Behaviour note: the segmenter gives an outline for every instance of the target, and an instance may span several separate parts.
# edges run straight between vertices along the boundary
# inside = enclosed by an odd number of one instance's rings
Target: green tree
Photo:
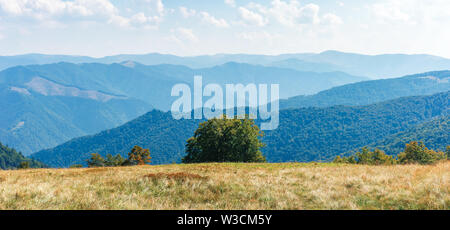
[[[103,157],[100,154],[96,153],[92,153],[91,156],[91,158],[87,160],[88,166],[89,167],[104,167],[105,165],[105,161]]]
[[[22,161],[19,166],[20,169],[26,169],[30,168],[30,162],[26,161]]]
[[[376,148],[374,151],[370,151],[367,147],[363,147],[361,152],[356,153],[357,162],[358,164],[377,165],[390,165],[395,164],[395,159],[391,156],[388,155],[383,151]]]
[[[263,136],[263,134],[253,120],[247,118],[245,119],[228,119],[225,115],[221,118],[214,118],[200,124],[197,130],[194,132],[194,136],[187,140],[186,149],[187,154],[182,160],[183,163],[211,162],[265,162],[266,160],[260,150],[264,145],[259,138]]]
[[[406,143],[405,151],[401,153],[398,155],[398,159],[399,163],[406,164],[412,164],[416,163],[421,164],[431,164],[436,162],[437,161],[442,160],[447,158],[444,152],[437,152],[431,149],[429,149],[422,143],[424,142],[418,142],[414,141],[407,144]]]
[[[396,163],[396,161],[392,156],[385,154],[385,152],[376,148],[374,151],[370,151],[368,147],[363,147],[361,151],[351,156],[346,157],[342,157],[338,156],[332,161],[335,163],[342,163],[357,164],[378,165],[391,165]]]
[[[128,157],[127,164],[132,165],[143,165],[147,164],[151,162],[150,152],[149,149],[144,149],[139,146],[134,146],[131,151],[131,152],[128,153]]]
[[[117,156],[110,155],[112,154],[107,154],[106,157],[105,162],[105,166],[111,167],[122,166],[125,164],[126,160],[119,154],[115,155]]]

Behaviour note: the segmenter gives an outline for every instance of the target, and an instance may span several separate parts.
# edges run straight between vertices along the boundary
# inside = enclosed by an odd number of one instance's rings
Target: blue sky
[[[129,54],[159,52],[186,56],[203,54],[232,53],[272,54],[289,53],[318,52],[328,50],[335,50],[368,54],[395,53],[426,53],[450,58],[450,0],[342,0],[338,1],[330,0],[307,1],[303,0],[168,0],[0,0],[0,55],[10,55],[28,53],[67,54],[101,56],[125,53]]]

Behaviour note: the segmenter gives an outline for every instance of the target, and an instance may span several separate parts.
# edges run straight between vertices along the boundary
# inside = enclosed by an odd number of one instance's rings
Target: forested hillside
[[[314,95],[293,97],[285,100],[281,100],[280,104],[280,108],[322,107],[326,107],[336,105],[365,105],[406,96],[425,95],[429,95],[440,92],[445,92],[450,90],[450,71],[437,71],[418,74],[392,79],[365,81],[336,87],[322,91]]]
[[[405,144],[406,144],[412,141],[421,141],[429,148],[436,150],[445,151],[447,146],[450,146],[450,116],[446,116],[442,117],[439,117],[430,121],[417,125],[405,131],[387,137],[383,139],[369,145],[371,147],[375,147],[380,149],[391,155],[395,155],[404,150]]]
[[[0,107],[2,110],[0,113],[0,141],[18,150],[27,155],[42,149],[53,147],[71,139],[77,137],[95,133],[118,126],[147,112],[152,107],[144,102],[134,99],[115,97],[111,95],[96,93],[92,91],[86,93],[87,97],[82,97],[82,90],[75,91],[73,87],[67,87],[65,88],[61,85],[41,81],[36,83],[37,89],[50,89],[46,91],[37,92],[32,88],[16,85],[17,86],[0,84]],[[63,92],[73,92],[77,96],[63,95]],[[49,95],[54,92],[60,93],[60,95]],[[42,83],[47,83],[48,88],[44,88],[45,84]]]
[[[4,144],[0,143],[0,169],[12,169],[19,168],[22,162],[28,162],[27,164],[29,167],[36,168],[44,167],[45,165],[40,162],[24,157],[21,153],[16,151],[16,150],[3,145]]]
[[[407,97],[365,106],[338,106],[327,108],[308,108],[284,110],[280,111],[280,125],[278,129],[271,131],[266,131],[262,141],[268,145],[262,150],[269,162],[330,160],[338,154],[368,145],[382,139],[411,128],[418,124],[429,121],[440,116],[448,115],[450,111],[450,93],[446,92],[428,96]],[[32,156],[52,166],[66,167],[72,164],[81,163],[88,158],[90,153],[97,152],[103,155],[120,153],[125,156],[135,144],[150,149],[153,163],[158,164],[180,162],[182,156],[185,155],[184,148],[187,139],[192,136],[194,131],[197,127],[199,120],[173,120],[170,113],[165,113],[158,111],[153,111],[120,127],[102,132],[98,134],[75,139],[52,149],[41,151]]]

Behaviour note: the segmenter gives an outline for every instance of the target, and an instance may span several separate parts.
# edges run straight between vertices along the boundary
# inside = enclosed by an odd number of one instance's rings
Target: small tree
[[[105,166],[111,167],[122,166],[125,164],[125,159],[119,154],[115,155],[117,156],[110,155],[112,154],[107,154],[106,157],[105,162]]]
[[[22,161],[19,166],[20,169],[26,169],[30,168],[30,162],[26,161]]]
[[[104,167],[105,165],[105,161],[100,154],[96,153],[92,153],[91,156],[91,158],[87,160],[88,167]]]
[[[391,156],[385,154],[382,150],[376,149],[374,151],[370,151],[368,147],[363,147],[361,151],[351,156],[347,157],[342,157],[338,156],[334,159],[333,163],[342,163],[357,164],[378,165],[388,165],[395,164],[396,160]]]
[[[211,162],[265,162],[266,160],[259,149],[265,145],[258,139],[263,135],[263,134],[253,120],[247,118],[245,119],[229,119],[224,116],[221,118],[214,118],[200,124],[193,137],[192,137],[187,140],[186,149],[187,154],[182,160],[183,163]]]
[[[395,163],[395,159],[391,156],[388,155],[383,151],[376,148],[374,151],[370,151],[367,147],[363,147],[361,152],[356,153],[357,162],[358,164],[379,165],[391,165]]]
[[[144,165],[151,162],[151,159],[149,149],[144,149],[139,146],[134,146],[131,151],[131,152],[128,153],[128,161],[127,163],[131,165]]]
[[[416,163],[421,164],[431,164],[436,162],[437,161],[442,160],[447,158],[444,152],[437,152],[431,149],[429,149],[422,143],[424,142],[418,142],[414,141],[407,144],[406,143],[405,151],[401,153],[398,155],[398,159],[399,163],[406,164],[412,164]]]
[[[68,167],[71,168],[81,168],[84,166],[80,164],[75,164]]]

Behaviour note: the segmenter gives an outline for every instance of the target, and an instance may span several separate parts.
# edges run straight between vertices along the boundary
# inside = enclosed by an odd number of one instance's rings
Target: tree
[[[247,118],[245,119],[228,119],[225,115],[221,118],[214,118],[200,124],[198,128],[194,133],[194,136],[187,140],[186,149],[187,154],[182,160],[183,163],[211,162],[265,162],[266,160],[259,149],[265,145],[258,139],[263,136],[263,134],[253,120]]]
[[[144,149],[139,146],[134,146],[131,151],[131,152],[128,153],[128,164],[133,165],[144,165],[151,162],[150,152],[149,149]]]
[[[385,154],[385,152],[376,148],[374,151],[370,151],[368,147],[363,147],[361,151],[351,156],[347,157],[342,157],[338,156],[332,161],[335,163],[342,163],[357,164],[378,165],[391,165],[396,163],[396,161],[392,156]]]
[[[30,162],[26,161],[22,161],[19,166],[20,169],[26,169],[30,168]]]
[[[390,165],[395,164],[395,159],[391,156],[388,155],[383,151],[376,148],[374,151],[370,151],[367,147],[363,147],[361,152],[356,153],[357,162],[358,164],[379,165]]]
[[[105,161],[100,154],[96,153],[92,153],[91,156],[91,158],[87,160],[88,166],[89,167],[104,167],[105,165]]]
[[[117,156],[110,155],[112,154],[107,154],[106,157],[105,162],[105,166],[111,167],[122,166],[125,164],[126,160],[119,154],[115,155]]]
[[[407,144],[406,143],[405,151],[401,153],[398,155],[398,159],[399,163],[406,164],[412,164],[416,163],[421,164],[431,164],[436,162],[437,161],[442,160],[447,158],[447,157],[444,152],[437,152],[431,149],[429,149],[422,143],[424,142],[418,142],[414,141]]]

